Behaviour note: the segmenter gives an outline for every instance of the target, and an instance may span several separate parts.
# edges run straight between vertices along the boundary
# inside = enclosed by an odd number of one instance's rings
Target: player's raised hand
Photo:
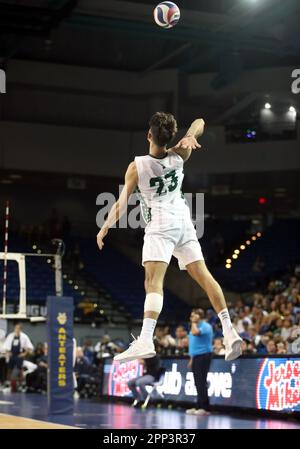
[[[97,235],[97,243],[100,250],[102,250],[104,245],[103,238],[107,235],[108,231],[109,230],[105,227],[103,227],[99,232]]]
[[[201,145],[199,144],[194,136],[186,136],[182,138],[175,147],[175,149],[177,149],[190,150],[188,151],[199,149],[197,148],[201,148]]]

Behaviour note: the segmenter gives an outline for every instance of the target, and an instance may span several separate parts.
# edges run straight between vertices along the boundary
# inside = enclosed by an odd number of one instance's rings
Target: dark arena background
[[[152,14],[159,0],[0,0],[0,397],[0,429],[52,429],[67,428],[128,430],[149,429],[158,433],[166,429],[190,432],[197,429],[299,429],[300,401],[300,60],[299,0],[176,0],[182,14],[177,25],[167,30],[157,25]],[[100,253],[96,239],[99,227],[123,186],[125,170],[136,155],[148,154],[148,120],[157,111],[169,111],[176,117],[179,130],[174,145],[184,136],[194,119],[205,119],[205,131],[185,168],[183,191],[191,199],[193,219],[201,223],[200,241],[207,266],[223,289],[233,325],[243,340],[243,355],[230,363],[224,360],[222,326],[204,291],[172,259],[164,283],[164,307],[154,333],[163,374],[147,388],[147,401],[140,407],[132,408],[133,398],[127,382],[144,374],[145,366],[139,359],[122,364],[112,358],[126,349],[140,331],[144,307],[144,271],[141,262],[144,228],[124,223],[111,230]],[[191,310],[201,307],[213,331],[213,357],[207,377],[210,412],[204,416],[185,413],[195,405],[197,394],[188,354]],[[128,210],[140,218],[133,200]],[[24,346],[21,356],[14,354],[19,344]]]

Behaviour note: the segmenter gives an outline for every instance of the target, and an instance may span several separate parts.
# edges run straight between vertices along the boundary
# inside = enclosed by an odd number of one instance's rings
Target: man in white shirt
[[[17,370],[20,375],[21,371],[25,357],[33,351],[34,349],[29,337],[24,333],[22,331],[22,327],[20,324],[16,324],[14,331],[7,336],[4,343],[3,348],[6,352],[9,358],[8,367],[11,374],[13,370]]]

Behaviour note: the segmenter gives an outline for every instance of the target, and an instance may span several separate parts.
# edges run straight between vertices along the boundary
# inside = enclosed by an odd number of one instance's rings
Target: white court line
[[[14,402],[8,401],[1,401],[0,399],[0,405],[14,405]]]

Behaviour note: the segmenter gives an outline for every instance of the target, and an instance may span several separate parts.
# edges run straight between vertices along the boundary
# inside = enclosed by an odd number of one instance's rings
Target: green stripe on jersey
[[[146,223],[149,223],[151,220],[152,219],[151,214],[151,208],[148,207],[143,196],[142,195],[140,190],[138,186],[137,186],[134,192],[135,193],[136,193],[140,202],[141,209],[143,217]]]

